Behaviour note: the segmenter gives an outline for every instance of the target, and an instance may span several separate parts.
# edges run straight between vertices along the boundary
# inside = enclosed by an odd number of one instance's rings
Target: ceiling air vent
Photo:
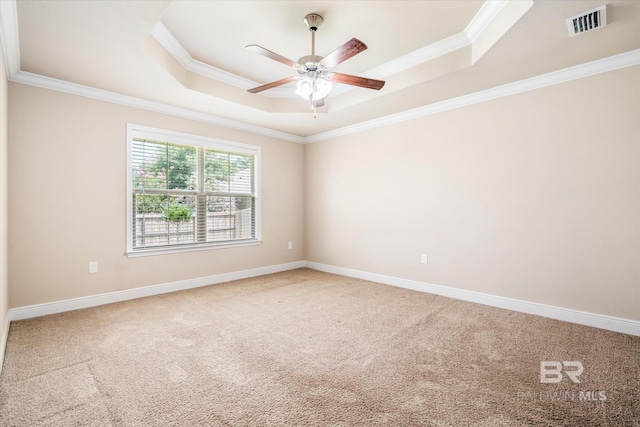
[[[567,19],[567,24],[570,36],[572,37],[585,32],[593,30],[606,25],[606,4],[595,9],[588,11]]]

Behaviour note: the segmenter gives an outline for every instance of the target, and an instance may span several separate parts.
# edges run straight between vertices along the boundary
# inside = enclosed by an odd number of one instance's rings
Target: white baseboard
[[[569,322],[623,333],[631,335],[640,336],[640,321],[633,320],[586,312],[520,300],[488,294],[443,286],[389,276],[307,261],[305,265],[309,268],[326,272],[414,290],[481,304]]]
[[[8,336],[10,325],[10,317],[7,311],[4,321],[4,327],[0,333],[0,375],[2,372],[3,364]]]
[[[183,290],[306,267],[317,270],[418,291],[520,312],[628,334],[640,337],[640,321],[620,318],[531,302],[422,282],[307,261],[298,261],[289,263],[215,275],[101,294],[10,309],[8,315],[10,321],[14,321],[85,308],[144,297]],[[0,370],[9,331],[9,322],[8,320],[0,338]]]
[[[305,267],[305,261],[295,262],[251,269],[191,279],[112,292],[64,300],[9,309],[9,319],[13,321],[20,320],[69,311],[150,296],[216,284],[301,268]]]

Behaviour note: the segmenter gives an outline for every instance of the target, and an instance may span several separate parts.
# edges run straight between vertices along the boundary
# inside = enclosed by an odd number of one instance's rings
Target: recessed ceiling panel
[[[353,37],[358,38],[368,45],[368,50],[340,65],[339,71],[351,74],[361,74],[379,65],[463,31],[483,4],[479,1],[251,1],[177,1],[170,5],[162,19],[164,24],[194,59],[261,83],[277,80],[287,75],[287,67],[246,51],[244,47],[250,44],[257,44],[293,60],[311,53],[311,35],[303,21],[308,13],[317,13],[325,18],[316,35],[316,55],[324,56]]]

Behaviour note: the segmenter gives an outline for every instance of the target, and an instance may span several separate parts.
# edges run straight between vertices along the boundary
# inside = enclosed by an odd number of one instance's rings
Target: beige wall
[[[10,307],[17,307],[212,275],[303,260],[304,146],[270,138],[81,97],[10,82],[9,87],[9,184],[9,214],[11,218],[9,257]],[[126,126],[128,122],[257,145],[262,149],[262,245],[136,258],[125,257],[125,186]],[[89,261],[99,261],[99,274],[88,274]],[[287,249],[287,241],[294,241],[294,250]]]
[[[7,107],[8,103],[7,82],[7,77],[2,44],[0,42],[0,339],[1,341],[8,322],[8,210],[7,206],[8,196],[8,181],[7,177],[8,163],[7,157],[8,147],[8,134],[7,130],[8,118],[8,112]],[[0,343],[0,348],[3,348],[4,343]],[[0,362],[4,355],[0,354]]]
[[[575,81],[306,146],[136,109],[18,84],[9,83],[9,217],[10,307],[18,307],[307,259],[316,262],[590,312],[639,320],[640,270],[640,66]],[[125,251],[125,123],[136,123],[262,146],[263,244],[259,246],[127,259]],[[87,262],[99,261],[100,273],[88,275]],[[429,265],[419,263],[421,252],[429,255]],[[287,250],[287,241],[294,241],[294,250]]]
[[[640,85],[640,67],[633,67],[356,134],[306,146],[306,259],[315,262],[589,312],[640,320]],[[421,253],[428,254],[428,265],[419,264]]]

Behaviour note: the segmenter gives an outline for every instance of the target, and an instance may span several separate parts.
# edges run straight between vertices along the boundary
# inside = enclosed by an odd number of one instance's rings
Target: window
[[[205,249],[214,247],[256,244],[260,242],[260,206],[258,176],[261,148],[253,146],[129,124],[127,131],[127,255],[136,255]]]

